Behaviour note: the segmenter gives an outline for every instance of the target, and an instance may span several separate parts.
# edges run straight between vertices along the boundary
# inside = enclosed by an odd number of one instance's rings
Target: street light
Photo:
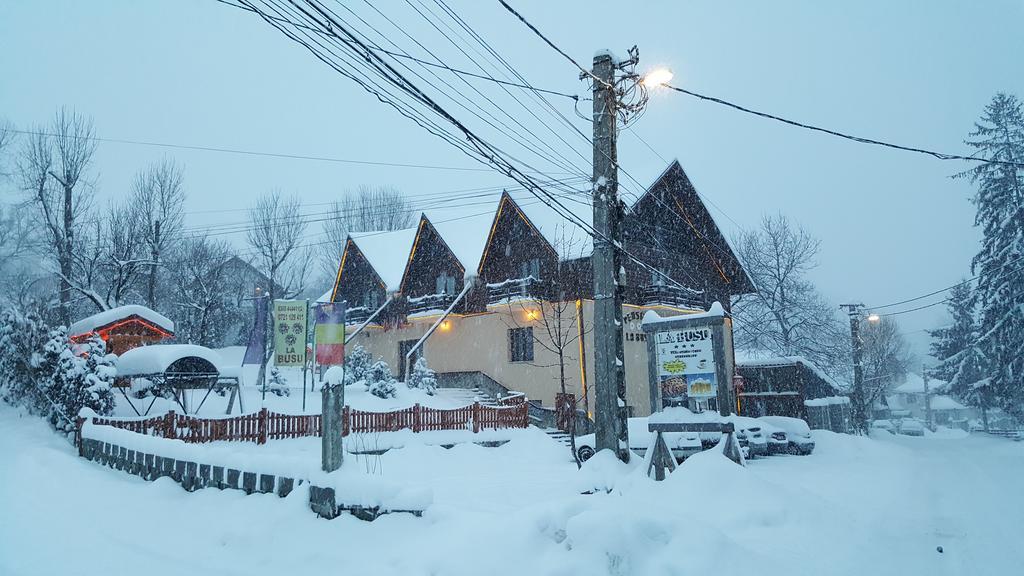
[[[658,68],[648,72],[641,80],[641,83],[650,88],[664,85],[671,81],[673,77],[673,73],[668,68]]]
[[[870,313],[867,317],[868,322],[872,323],[876,323],[880,322],[880,315],[876,313]]]

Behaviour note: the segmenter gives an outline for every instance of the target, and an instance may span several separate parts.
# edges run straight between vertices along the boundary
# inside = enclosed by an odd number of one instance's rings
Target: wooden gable
[[[97,334],[106,344],[108,353],[120,354],[134,348],[145,345],[153,344],[174,337],[173,333],[138,315],[133,314],[99,326],[90,332],[70,335],[70,340],[77,343],[84,342],[93,334]]]
[[[625,243],[628,250],[684,286],[703,291],[703,295],[696,297],[705,305],[717,300],[728,308],[731,296],[752,292],[753,286],[745,271],[679,163],[675,161],[634,205],[625,222]],[[640,286],[652,284],[651,272],[634,264],[626,267],[630,286]]]
[[[401,291],[408,299],[437,293],[436,279],[443,274],[456,279],[456,292],[461,290],[465,269],[449,246],[426,217],[421,217],[414,244],[402,280]]]
[[[348,239],[342,258],[331,299],[332,302],[348,301],[348,308],[375,307],[382,305],[387,295],[385,284],[353,241]]]
[[[496,283],[522,277],[522,265],[534,259],[539,260],[541,279],[552,279],[557,275],[558,265],[558,254],[551,245],[529,220],[513,199],[505,192],[499,201],[499,205],[478,270],[479,277],[486,283]]]

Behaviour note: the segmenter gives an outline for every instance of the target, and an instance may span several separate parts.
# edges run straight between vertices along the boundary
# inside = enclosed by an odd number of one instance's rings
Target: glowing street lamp
[[[868,322],[872,323],[876,323],[880,322],[880,315],[876,313],[870,313],[867,317]]]
[[[648,72],[641,80],[642,83],[649,88],[665,85],[673,79],[673,73],[668,68],[658,68]]]

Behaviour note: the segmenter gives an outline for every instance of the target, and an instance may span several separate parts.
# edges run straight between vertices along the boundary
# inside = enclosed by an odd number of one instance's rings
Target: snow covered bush
[[[42,353],[34,357],[34,364],[41,370],[52,370],[52,376],[43,382],[42,388],[51,405],[50,420],[57,430],[69,433],[75,429],[75,419],[82,408],[88,408],[101,415],[109,415],[113,412],[114,400],[112,386],[116,372],[116,355],[106,353],[106,343],[95,334],[85,342],[77,345],[71,343],[64,327],[59,327],[51,331]]]
[[[429,395],[433,395],[437,387],[436,373],[428,367],[425,357],[419,357],[415,363],[406,383],[409,388],[416,388],[424,390]]]
[[[264,392],[268,391],[273,393],[278,396],[290,396],[290,391],[287,379],[276,366],[271,368],[269,380],[265,384],[265,388]]]
[[[356,383],[365,379],[373,363],[371,354],[360,345],[356,345],[350,352],[347,352],[345,359],[345,384],[351,384]]]
[[[397,395],[396,382],[387,363],[382,360],[372,364],[366,374],[364,380],[367,390],[372,394],[381,398],[393,398]]]
[[[0,398],[13,405],[21,405],[36,413],[45,413],[48,404],[40,392],[38,386],[40,378],[48,378],[52,372],[40,371],[33,364],[33,359],[48,339],[49,328],[39,313],[33,310],[24,313],[14,308],[9,308],[0,313]]]

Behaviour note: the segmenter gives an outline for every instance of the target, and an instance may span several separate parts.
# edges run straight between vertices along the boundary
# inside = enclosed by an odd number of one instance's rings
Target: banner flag
[[[275,300],[273,309],[275,346],[274,361],[275,366],[304,367],[306,359],[307,328],[308,330],[307,317],[308,308],[306,300]]]
[[[253,328],[250,333],[243,361],[243,365],[261,364],[265,354],[266,346],[266,332],[269,298],[263,297],[254,299],[255,317]]]
[[[315,328],[316,362],[324,367],[344,364],[345,316],[346,308],[345,303],[323,303],[315,305]]]

